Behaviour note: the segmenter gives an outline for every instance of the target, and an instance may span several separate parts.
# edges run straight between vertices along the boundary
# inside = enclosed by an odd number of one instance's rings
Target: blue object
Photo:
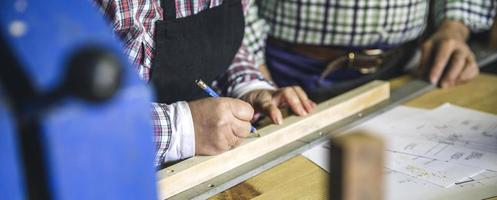
[[[17,139],[15,124],[10,111],[3,100],[0,97],[0,178],[0,199],[17,200],[21,200],[26,199],[25,192],[25,185],[20,158],[19,146],[16,141]],[[0,96],[1,97],[2,91],[0,87]]]
[[[24,1],[2,0],[0,4],[0,40],[4,41],[20,66],[14,66],[26,75],[33,87],[34,91],[41,96],[46,95],[64,86],[68,59],[83,48],[90,46],[101,48],[116,56],[122,64],[122,80],[117,91],[111,98],[101,102],[89,102],[72,95],[61,95],[50,104],[40,108],[33,106],[39,103],[36,99],[28,99],[23,107],[14,111],[21,115],[34,116],[37,125],[32,137],[40,140],[40,152],[26,152],[41,157],[43,162],[33,164],[39,165],[45,170],[36,173],[44,173],[47,193],[51,199],[156,199],[156,180],[155,176],[153,134],[149,101],[153,99],[150,90],[138,77],[123,52],[122,45],[113,33],[103,16],[90,1],[72,1],[60,0],[42,1],[28,0]],[[25,169],[32,169],[37,166],[28,166],[19,158],[27,155],[18,153],[25,146],[15,146],[20,143],[14,133],[20,134],[9,125],[13,123],[5,113],[8,107],[0,102],[0,148],[1,152],[0,171],[0,199],[23,199],[27,196],[37,199],[29,194],[28,188],[33,177],[27,176]],[[6,93],[1,93],[0,99],[15,98]],[[5,177],[3,173],[12,174]]]
[[[195,80],[196,84],[206,93],[210,96],[216,98],[220,97],[220,95],[214,91],[211,87],[206,84],[201,80]],[[257,131],[255,127],[252,124],[250,132],[253,133]]]

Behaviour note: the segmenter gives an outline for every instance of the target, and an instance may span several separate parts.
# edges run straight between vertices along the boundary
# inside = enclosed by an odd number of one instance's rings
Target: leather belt
[[[340,69],[347,68],[358,72],[365,75],[377,72],[384,62],[387,57],[395,52],[398,48],[388,50],[376,49],[346,50],[334,47],[313,45],[297,44],[291,43],[271,37],[269,37],[268,42],[274,45],[279,46],[320,61],[328,62],[320,75],[321,79],[325,79],[330,74]]]

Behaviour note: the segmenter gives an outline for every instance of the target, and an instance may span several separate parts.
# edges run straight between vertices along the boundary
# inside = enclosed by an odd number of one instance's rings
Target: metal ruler
[[[377,105],[338,122],[330,125],[303,138],[282,147],[270,153],[249,162],[239,167],[189,189],[170,198],[171,199],[205,199],[217,194],[238,184],[293,157],[298,155],[307,150],[317,145],[327,141],[332,137],[358,125],[399,105],[407,101],[434,89],[435,86],[420,80],[412,80],[401,87],[392,91],[389,99]]]

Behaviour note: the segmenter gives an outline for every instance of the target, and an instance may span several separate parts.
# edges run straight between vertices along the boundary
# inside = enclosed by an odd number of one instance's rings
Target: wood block
[[[383,141],[377,137],[360,132],[354,132],[331,139],[330,158],[330,180],[329,184],[330,190],[330,199],[337,200],[379,200],[383,199],[383,189],[384,147]]]
[[[365,109],[375,105],[389,98],[389,86],[388,82],[378,81],[374,81],[370,83],[339,96],[319,104],[312,113],[304,117],[291,116],[285,119],[282,125],[271,125],[259,130],[260,137],[245,139],[241,146],[216,156],[197,156],[186,160],[157,172],[158,180],[159,198],[164,199],[177,194],[199,184],[205,184],[209,180],[241,165],[286,145],[323,128],[333,123],[353,115]]]

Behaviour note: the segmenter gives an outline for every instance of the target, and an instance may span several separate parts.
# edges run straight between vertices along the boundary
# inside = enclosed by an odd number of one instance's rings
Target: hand
[[[447,20],[442,23],[437,32],[432,35],[429,39],[422,44],[421,49],[422,54],[421,59],[420,72],[423,73],[428,69],[429,69],[429,79],[432,84],[439,84],[443,88],[450,87],[464,83],[476,77],[479,73],[479,68],[475,60],[474,54],[466,43],[466,40],[469,34],[469,30],[465,25],[460,22]],[[433,60],[431,67],[431,69],[425,67],[430,64],[429,60]]]
[[[272,121],[276,124],[281,124],[283,120],[283,117],[279,107],[290,106],[291,110],[298,115],[301,116],[307,115],[316,105],[312,100],[308,99],[307,95],[301,88],[297,86],[287,87],[281,88],[275,91],[271,90],[255,90],[248,93],[242,96],[241,99],[249,103],[257,110],[264,113],[271,118]]]
[[[254,114],[253,108],[247,103],[240,100],[229,98],[208,98],[190,102],[189,105],[191,111],[195,132],[195,147],[197,155],[215,155],[229,150],[239,145],[241,141],[240,139],[249,135],[251,126],[250,121]]]

